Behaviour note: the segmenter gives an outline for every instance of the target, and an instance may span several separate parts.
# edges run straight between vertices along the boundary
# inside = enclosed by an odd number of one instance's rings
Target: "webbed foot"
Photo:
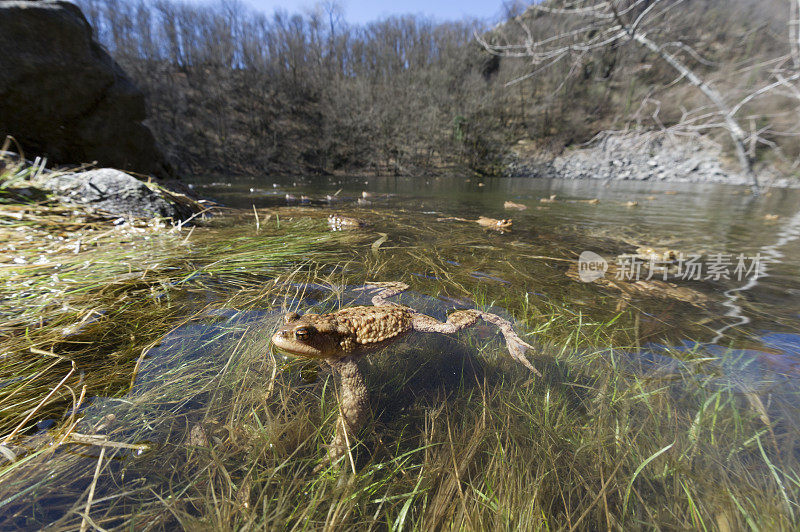
[[[447,321],[443,323],[431,317],[416,312],[413,317],[413,329],[422,332],[433,332],[445,334],[450,334],[471,326],[479,319],[481,319],[498,327],[503,335],[509,352],[513,359],[517,361],[541,378],[542,375],[525,356],[526,349],[534,350],[532,346],[521,339],[513,329],[512,324],[507,320],[495,314],[489,313],[474,309],[455,311],[447,317]]]
[[[525,356],[525,350],[528,349],[534,350],[533,346],[523,341],[514,333],[513,337],[510,337],[504,333],[508,350],[513,359],[515,359],[539,377],[543,377],[541,373],[537,370]]]
[[[497,326],[503,335],[509,352],[513,359],[519,362],[539,377],[543,376],[531,363],[525,355],[526,349],[534,350],[534,347],[521,339],[513,329],[512,325],[509,321],[494,314],[481,311],[477,311],[481,319]]]

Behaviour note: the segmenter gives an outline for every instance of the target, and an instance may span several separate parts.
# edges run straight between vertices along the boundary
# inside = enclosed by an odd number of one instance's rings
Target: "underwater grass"
[[[200,310],[237,302],[236,293],[243,288],[269,282],[286,270],[303,265],[309,252],[326,253],[320,248],[329,238],[322,225],[302,220],[284,220],[282,229],[266,226],[256,240],[247,234],[253,230],[249,225],[237,230],[220,229],[221,221],[197,229],[205,234],[202,242],[195,242],[188,230],[178,231],[156,223],[104,227],[102,231],[87,229],[68,236],[73,243],[65,245],[47,229],[26,228],[22,240],[30,246],[16,245],[13,254],[23,263],[0,266],[0,441],[36,408],[36,415],[20,431],[30,429],[37,421],[51,419],[79,396],[116,395],[128,388],[136,362],[145,350],[172,328]],[[61,384],[61,381],[75,363],[80,368]]]
[[[128,285],[127,281],[105,293],[132,299],[131,314],[114,315],[90,336],[94,341],[126,321],[146,324],[152,335],[140,335],[119,373],[130,378],[134,362],[140,360],[134,385],[85,402],[72,421],[71,411],[54,430],[14,441],[15,461],[0,464],[0,527],[72,530],[93,526],[109,529],[230,529],[278,527],[289,529],[721,529],[795,529],[800,478],[798,473],[796,392],[792,387],[750,369],[756,360],[695,349],[642,348],[669,324],[647,326],[642,311],[633,304],[618,312],[612,297],[576,283],[557,298],[534,294],[543,279],[563,275],[556,265],[513,263],[517,276],[459,242],[456,250],[403,245],[403,234],[375,246],[377,235],[326,235],[320,219],[280,220],[261,216],[258,239],[252,219],[246,229],[198,228],[175,259],[150,268],[145,279],[171,281],[155,289],[167,294],[147,304],[142,297],[156,284]],[[545,379],[535,378],[511,361],[493,329],[480,327],[452,338],[433,336],[404,340],[365,361],[374,418],[352,451],[355,469],[332,467],[315,474],[331,438],[338,407],[334,380],[318,365],[269,353],[268,337],[286,309],[329,311],[364,295],[344,288],[386,279],[407,281],[416,292],[397,299],[441,318],[454,301],[512,314],[518,330],[538,346],[535,362]],[[42,357],[58,371],[61,379],[72,367],[54,357]],[[470,274],[475,271],[512,280],[508,284]],[[109,374],[98,364],[92,371],[107,378]],[[487,246],[486,239],[474,238],[474,246]],[[90,360],[112,348],[105,345]],[[443,257],[461,266],[449,268]]]
[[[356,474],[333,467],[316,473],[336,415],[335,385],[328,374],[310,380],[305,362],[267,357],[267,333],[280,320],[279,305],[272,311],[237,311],[229,315],[199,315],[167,335],[143,365],[136,386],[119,402],[108,401],[86,409],[79,427],[83,433],[105,423],[97,432],[109,441],[148,446],[148,450],[68,444],[0,471],[0,499],[6,526],[38,527],[46,524],[58,531],[80,527],[92,482],[96,479],[90,519],[102,528],[146,528],[231,529],[280,526],[289,529],[389,528],[394,529],[632,529],[658,527],[689,529],[793,529],[798,491],[796,427],[790,422],[794,393],[775,394],[768,383],[747,382],[719,370],[720,361],[698,353],[664,352],[666,363],[642,365],[629,349],[603,345],[631,320],[594,322],[553,307],[536,334],[566,347],[555,359],[544,355],[537,361],[546,379],[534,379],[507,359],[499,342],[476,339],[474,334],[407,342],[372,358],[368,369],[375,421],[354,450]],[[295,304],[300,284],[309,284],[319,307],[335,307],[343,294],[330,291],[326,299],[318,285],[337,285],[331,277],[298,272],[250,298]],[[67,504],[65,513],[49,509]]]

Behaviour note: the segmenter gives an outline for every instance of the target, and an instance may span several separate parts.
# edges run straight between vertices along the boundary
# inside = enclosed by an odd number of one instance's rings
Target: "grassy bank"
[[[164,221],[122,220],[104,213],[64,204],[39,187],[41,180],[58,174],[45,169],[46,161],[37,160],[33,164],[4,152],[0,181],[0,349],[0,379],[4,384],[0,389],[0,433],[6,441],[14,434],[28,432],[38,420],[60,416],[67,401],[77,403],[84,397],[118,392],[130,377],[113,377],[113,368],[124,367],[137,357],[137,342],[152,340],[164,332],[164,323],[169,321],[172,307],[180,306],[169,301],[163,288],[175,281],[162,274],[163,261],[172,251],[188,245],[188,228],[171,227]],[[108,374],[94,376],[88,369],[99,364],[112,369]],[[143,314],[152,314],[145,328],[138,318]],[[198,213],[204,207],[195,203],[192,208]]]

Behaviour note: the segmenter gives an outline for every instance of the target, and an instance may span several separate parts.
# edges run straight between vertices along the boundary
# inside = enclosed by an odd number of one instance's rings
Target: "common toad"
[[[666,263],[675,262],[682,254],[674,249],[666,248],[661,248],[645,246],[637,247],[635,254],[621,255],[617,258],[622,259],[627,258],[637,260],[655,262],[661,262]]]
[[[591,281],[595,284],[615,289],[620,292],[621,297],[617,309],[620,310],[626,307],[629,301],[637,297],[652,297],[682,301],[701,308],[708,306],[711,301],[707,295],[687,286],[678,286],[677,284],[654,278],[648,279],[632,278],[628,280],[617,264],[610,262],[604,276]],[[577,281],[582,281],[579,274],[577,263],[572,263],[566,273],[567,277]]]
[[[505,201],[504,204],[504,208],[507,209],[518,210],[522,211],[527,209],[527,206],[523,204],[517,203],[510,201]]]
[[[357,432],[365,423],[368,411],[368,390],[356,361],[364,355],[377,350],[412,332],[451,334],[473,325],[480,319],[496,325],[504,336],[508,350],[512,357],[537,375],[542,376],[524,355],[525,349],[533,349],[515,333],[509,321],[494,314],[474,309],[453,311],[444,323],[408,307],[391,303],[387,299],[409,288],[405,283],[385,283],[368,283],[364,289],[378,289],[372,300],[373,306],[355,306],[324,314],[306,314],[302,316],[295,312],[286,315],[282,326],[272,335],[272,342],[278,349],[293,355],[322,360],[330,366],[340,382],[340,407],[334,437],[328,451],[328,462],[335,461],[345,454]]]
[[[488,229],[496,230],[501,232],[510,231],[512,227],[513,223],[512,219],[496,219],[483,216],[479,216],[479,218],[475,220],[471,220],[457,217],[449,217],[437,218],[437,221],[452,220],[467,222],[474,222]]]
[[[368,225],[367,223],[359,219],[351,217],[343,216],[336,214],[331,214],[328,218],[328,224],[332,231],[340,231],[360,228]]]
[[[502,219],[500,220],[482,216],[481,216],[475,221],[480,225],[484,227],[495,229],[510,229],[512,225],[512,219]]]

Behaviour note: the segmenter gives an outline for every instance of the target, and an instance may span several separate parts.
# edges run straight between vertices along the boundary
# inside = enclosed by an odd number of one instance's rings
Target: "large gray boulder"
[[[77,6],[65,1],[45,1],[0,0],[0,143],[6,134],[13,135],[30,154],[47,156],[51,162],[67,164],[97,161],[101,165],[114,167],[162,176],[170,172],[150,130],[141,123],[146,117],[143,95],[128,79],[122,70],[92,37],[91,27]]]
[[[96,170],[55,176],[45,181],[39,186],[51,192],[63,202],[122,217],[151,218],[161,217],[176,220],[186,217],[187,213],[180,206],[168,200],[157,190],[152,189],[141,181],[130,175],[115,169],[104,168]]]

